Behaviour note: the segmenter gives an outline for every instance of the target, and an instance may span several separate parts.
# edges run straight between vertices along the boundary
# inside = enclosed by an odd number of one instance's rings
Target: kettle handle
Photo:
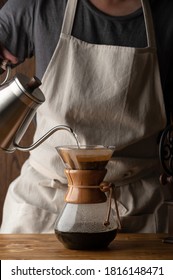
[[[0,74],[3,74],[6,70],[6,74],[4,79],[0,84],[0,86],[2,86],[8,81],[10,76],[11,76],[11,65],[7,62],[9,61],[3,60],[1,61],[0,70]]]

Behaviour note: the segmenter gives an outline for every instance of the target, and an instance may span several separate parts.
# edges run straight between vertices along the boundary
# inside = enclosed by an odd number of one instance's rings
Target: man
[[[46,101],[37,112],[37,128],[34,139],[37,139],[55,125],[62,124],[69,125],[77,133],[80,143],[84,145],[116,145],[116,151],[108,166],[107,180],[115,184],[123,230],[127,232],[167,232],[167,209],[164,203],[166,199],[172,199],[171,186],[161,186],[159,182],[160,168],[159,164],[157,139],[159,132],[165,128],[169,114],[170,94],[172,90],[172,44],[173,32],[172,11],[173,5],[171,1],[141,0],[77,0],[54,0],[46,1],[22,0],[9,0],[0,13],[0,28],[1,56],[14,64],[34,55],[36,59],[36,74],[42,81],[42,89],[46,97]],[[74,143],[63,133],[52,137],[30,153],[30,158],[24,165],[20,176],[10,186],[5,203],[1,232],[53,232],[54,222],[62,207],[66,184],[62,164],[55,151],[55,147]],[[165,103],[167,111],[167,119],[165,109]]]

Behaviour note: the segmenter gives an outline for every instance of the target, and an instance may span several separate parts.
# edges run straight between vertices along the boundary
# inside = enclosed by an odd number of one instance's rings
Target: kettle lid
[[[23,92],[30,98],[34,101],[38,103],[43,103],[45,100],[44,94],[42,92],[39,88],[40,84],[41,86],[41,81],[35,76],[31,78],[29,78],[26,76],[20,73],[17,73],[14,78],[14,79],[18,86],[22,91]]]

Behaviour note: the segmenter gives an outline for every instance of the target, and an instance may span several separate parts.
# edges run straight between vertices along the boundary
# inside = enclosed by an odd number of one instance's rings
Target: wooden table
[[[162,243],[162,239],[168,235],[161,234],[127,234],[119,233],[114,241],[110,245],[108,249],[99,251],[87,251],[73,250],[65,249],[63,245],[59,242],[54,234],[29,234],[11,235],[13,234],[6,235],[0,234],[0,259],[3,260],[64,260],[66,259],[71,260],[105,260],[103,259],[112,260],[127,260],[131,259],[146,260],[150,259],[154,260],[159,259],[169,260],[173,260],[173,244]]]

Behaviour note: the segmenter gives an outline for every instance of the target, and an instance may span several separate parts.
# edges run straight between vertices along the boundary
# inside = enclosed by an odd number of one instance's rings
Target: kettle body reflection
[[[21,74],[17,74],[14,78],[2,85],[0,89],[0,120],[1,118],[0,127],[0,145],[1,149],[8,151],[12,151],[16,148],[14,143],[18,143],[21,139],[34,116],[36,111],[40,104],[42,104],[45,100],[44,96],[40,89],[38,88],[41,84],[39,80],[35,77],[31,79]]]
[[[105,248],[113,241],[116,236],[119,225],[117,218],[117,214],[113,211],[111,206],[112,196],[112,184],[108,183],[102,183],[107,171],[105,167],[113,152],[112,149],[101,146],[96,146],[74,147],[61,147],[57,148],[59,154],[65,165],[65,172],[68,182],[68,190],[65,197],[65,204],[63,209],[55,224],[55,233],[60,242],[62,242],[67,249],[91,250]]]
[[[22,74],[18,73],[12,79],[8,80],[8,78],[1,84],[0,89],[0,149],[10,153],[15,151],[16,149],[27,152],[34,149],[44,141],[55,132],[59,130],[66,130],[73,134],[73,135],[76,140],[76,136],[71,128],[65,125],[59,125],[53,128],[44,135],[35,143],[27,147],[22,147],[19,143],[27,129],[36,112],[38,108],[45,100],[44,95],[39,87],[41,83],[37,77],[29,78]]]

